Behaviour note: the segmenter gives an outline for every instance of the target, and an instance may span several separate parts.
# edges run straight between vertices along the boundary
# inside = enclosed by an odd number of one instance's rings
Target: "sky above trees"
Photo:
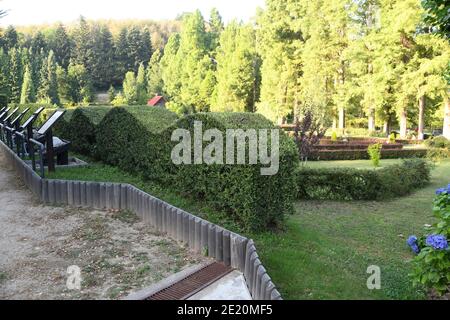
[[[173,0],[129,0],[125,2],[118,0],[82,0],[72,1],[50,0],[3,0],[1,3],[2,9],[9,10],[8,16],[0,20],[0,26],[15,25],[22,25],[60,22],[69,22],[75,20],[81,15],[89,19],[150,19],[154,20],[173,19],[184,12],[191,12],[199,8],[203,15],[208,16],[212,8],[216,7],[220,12],[225,21],[229,21],[236,18],[246,21],[255,16],[257,6],[264,7],[265,0]]]

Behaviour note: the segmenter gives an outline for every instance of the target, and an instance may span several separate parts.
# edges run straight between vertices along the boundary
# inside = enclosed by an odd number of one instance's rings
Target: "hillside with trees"
[[[348,128],[366,128],[369,134],[378,131],[387,134],[393,129],[398,129],[401,136],[406,137],[410,128],[416,129],[418,139],[423,138],[425,129],[442,128],[442,119],[448,117],[449,100],[448,85],[450,47],[445,28],[437,27],[440,9],[418,0],[349,0],[325,1],[267,0],[266,10],[257,10],[255,23],[232,21],[226,25],[215,8],[206,20],[199,11],[182,14],[176,21],[155,22],[107,21],[87,21],[82,16],[76,24],[15,28],[11,26],[1,32],[0,43],[1,88],[13,103],[45,103],[72,105],[93,103],[95,92],[108,90],[111,103],[115,105],[145,104],[153,95],[164,95],[168,108],[179,113],[210,111],[258,112],[278,124],[295,122],[308,111],[341,134]]]

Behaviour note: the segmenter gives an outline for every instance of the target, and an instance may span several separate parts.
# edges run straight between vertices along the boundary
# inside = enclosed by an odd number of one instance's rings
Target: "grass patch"
[[[285,231],[278,233],[245,234],[233,223],[201,202],[189,200],[170,190],[170,187],[163,187],[124,172],[116,168],[99,163],[92,163],[87,167],[59,169],[54,173],[50,174],[50,178],[92,181],[105,181],[129,183],[159,198],[187,211],[254,239],[261,259],[285,299],[426,299],[426,293],[419,288],[414,288],[408,276],[413,256],[405,243],[408,235],[421,233],[425,224],[434,222],[431,210],[435,189],[448,184],[450,175],[450,161],[445,161],[436,166],[432,173],[431,183],[426,187],[408,196],[388,201],[354,201],[350,202],[330,201],[298,201],[295,206],[296,213],[287,219]],[[331,161],[311,162],[306,165],[327,167],[334,166],[345,166],[364,169],[372,168],[369,160],[356,161]],[[368,276],[366,272],[368,265],[378,265],[381,269],[381,290],[368,290],[366,286]],[[402,160],[381,160],[381,167],[397,163]],[[126,275],[133,279],[139,279],[139,272]]]
[[[401,164],[403,159],[381,159],[379,167],[375,168],[370,160],[349,160],[327,161],[309,161],[304,165],[308,168],[333,168],[340,167],[344,168],[365,169],[378,169],[387,167],[394,164]]]
[[[128,224],[133,224],[139,221],[139,217],[135,214],[132,212],[128,210],[124,210],[115,212],[112,214],[112,218]]]
[[[0,271],[0,284],[4,283],[7,279],[7,274],[4,272]]]
[[[325,201],[305,201],[296,203],[296,214],[288,219],[286,231],[279,234],[270,233],[253,235],[261,258],[266,268],[286,299],[422,299],[426,297],[425,293],[420,289],[413,287],[408,275],[411,270],[411,260],[413,256],[405,242],[409,235],[422,233],[424,224],[433,224],[432,205],[435,189],[448,184],[450,175],[450,161],[446,161],[437,166],[433,173],[430,185],[408,196],[389,201],[359,201],[347,202]],[[378,265],[381,269],[381,290],[368,290],[366,286],[368,276],[366,272],[368,265]]]

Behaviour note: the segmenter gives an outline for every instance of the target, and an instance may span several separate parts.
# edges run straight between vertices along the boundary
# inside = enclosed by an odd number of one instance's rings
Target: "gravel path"
[[[205,259],[192,253],[174,241],[160,235],[153,229],[143,224],[132,213],[113,211],[95,211],[76,208],[45,206],[39,203],[15,175],[5,164],[3,156],[0,152],[0,299],[116,299],[143,288],[187,267],[201,262]],[[78,266],[81,271],[81,290],[69,290],[66,284],[69,276],[68,266]]]

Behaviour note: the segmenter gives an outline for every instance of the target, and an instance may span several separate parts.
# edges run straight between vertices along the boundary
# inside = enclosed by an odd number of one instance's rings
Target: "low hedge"
[[[247,230],[264,230],[277,227],[284,220],[284,215],[293,212],[293,202],[295,198],[295,180],[292,173],[299,164],[297,149],[294,142],[280,129],[279,172],[272,176],[261,176],[261,169],[265,165],[231,165],[223,164],[205,165],[183,165],[174,166],[173,185],[184,194],[193,198],[208,202],[213,207],[225,212]],[[272,122],[260,115],[248,113],[199,113],[183,117],[173,126],[165,131],[166,140],[176,128],[188,129],[193,139],[194,121],[201,121],[203,126],[203,132],[209,129],[218,129],[225,134],[226,129],[276,129]],[[225,140],[224,136],[224,158],[226,153]],[[178,142],[172,142],[171,150]],[[246,152],[248,164],[248,145]],[[203,143],[205,147],[209,143]]]
[[[338,144],[321,144],[314,146],[315,151],[328,150],[366,150],[367,152],[368,147],[372,144],[366,143],[368,144],[345,144],[342,143]],[[403,149],[403,145],[399,144],[387,144],[385,143],[381,145],[384,150],[398,150]]]
[[[375,200],[388,199],[393,197],[406,195],[416,189],[424,186],[429,182],[431,168],[428,162],[422,159],[407,159],[400,164],[391,166],[381,169],[366,170],[349,168],[328,168],[314,169],[302,167],[296,171],[296,178],[298,190],[297,199],[331,200]]]
[[[369,159],[369,154],[368,156],[367,150],[322,150],[313,152],[309,158],[309,160],[364,160]],[[427,153],[427,149],[395,149],[391,150],[387,149],[382,149],[382,159],[388,159],[411,158],[422,158],[426,157]]]

